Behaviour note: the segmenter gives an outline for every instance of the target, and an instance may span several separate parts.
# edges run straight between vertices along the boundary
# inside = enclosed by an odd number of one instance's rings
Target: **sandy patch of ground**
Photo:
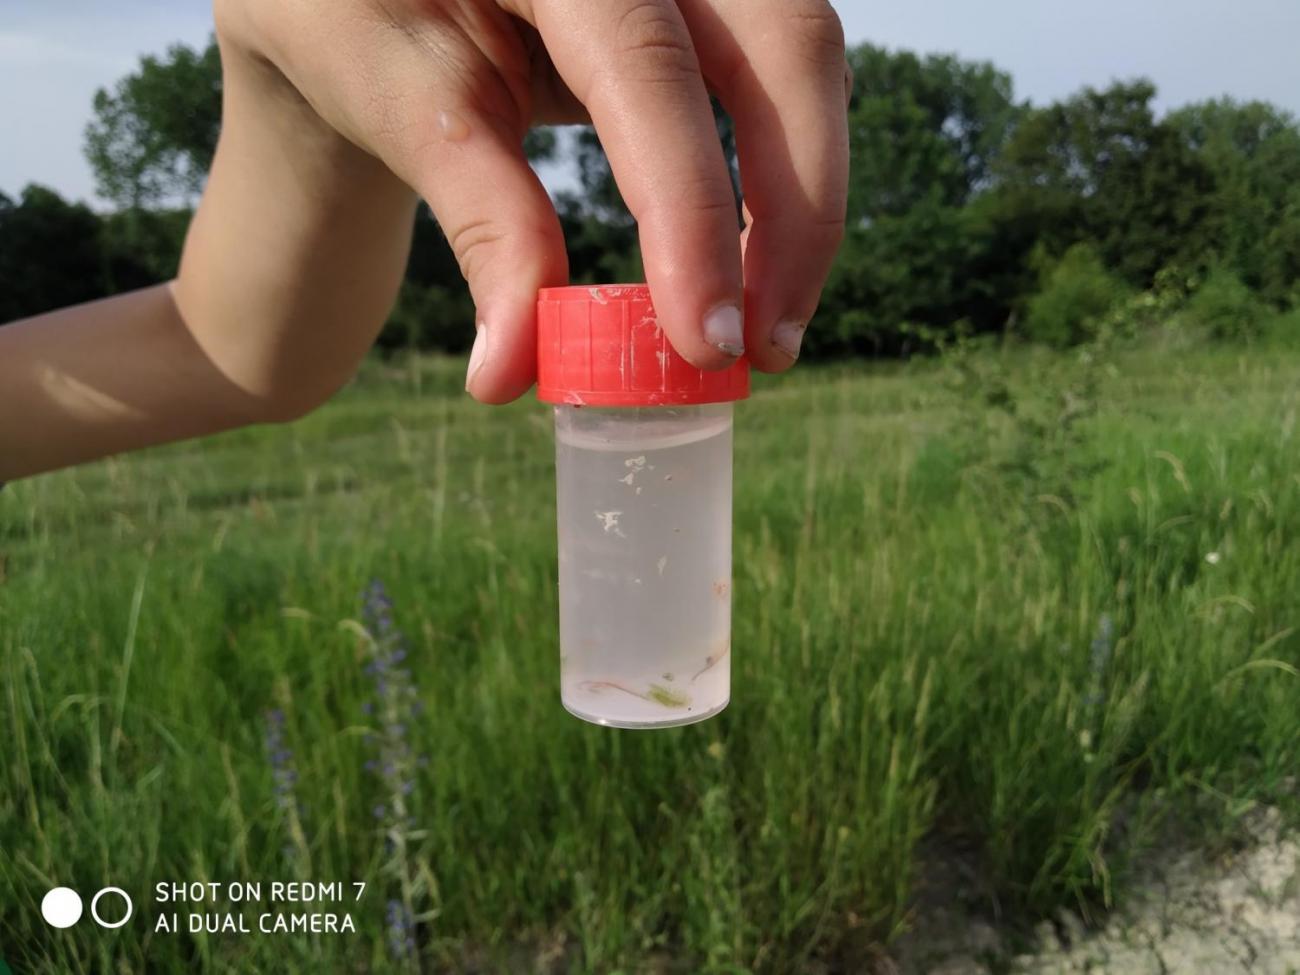
[[[1032,948],[1016,950],[1009,935],[951,902],[922,905],[916,929],[898,941],[892,953],[896,970],[907,975],[991,975],[1008,972],[1018,975],[1048,975],[1052,973],[1107,973],[1111,975],[1300,975],[1300,843],[1295,836],[1283,836],[1281,816],[1274,810],[1261,810],[1249,822],[1251,841],[1243,850],[1211,860],[1195,850],[1166,852],[1145,868],[1122,906],[1097,930],[1088,930],[1077,916],[1066,911],[1035,928]]]

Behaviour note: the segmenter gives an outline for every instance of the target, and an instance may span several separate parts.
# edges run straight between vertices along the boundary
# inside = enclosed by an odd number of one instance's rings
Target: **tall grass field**
[[[1065,904],[1096,920],[1124,897],[1133,862],[1170,829],[1198,844],[1232,843],[1234,822],[1257,803],[1279,805],[1295,825],[1300,731],[1300,354],[1275,342],[1232,348],[1166,341],[1061,352],[969,348],[913,365],[802,368],[781,379],[758,378],[753,398],[736,409],[732,705],[718,719],[668,732],[613,732],[572,719],[559,705],[553,445],[549,409],[529,399],[502,409],[476,406],[461,391],[463,363],[435,358],[371,364],[336,401],[301,423],[238,432],[11,485],[0,493],[0,956],[17,972],[867,972],[912,920],[918,880],[935,857],[968,864],[970,909],[1025,925]],[[60,884],[81,892],[88,914],[66,930],[45,924],[40,901]],[[89,920],[89,895],[110,885],[130,894],[134,916],[114,930]],[[309,912],[346,916],[352,930],[263,933],[260,920]],[[308,903],[270,900],[272,881],[341,885],[341,897]],[[208,901],[159,901],[157,886],[217,883]],[[229,885],[257,882],[261,900],[236,901]],[[207,931],[206,914],[251,929]],[[110,921],[125,910],[113,894],[98,909]]]

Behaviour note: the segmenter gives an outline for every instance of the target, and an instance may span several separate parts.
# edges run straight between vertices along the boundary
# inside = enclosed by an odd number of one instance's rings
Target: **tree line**
[[[862,44],[849,51],[856,78],[849,106],[852,169],[846,237],[805,347],[811,356],[890,356],[922,351],[952,334],[1008,333],[1061,346],[1085,340],[1127,309],[1187,310],[1217,336],[1239,339],[1272,312],[1287,310],[1300,299],[1300,130],[1291,114],[1265,103],[1216,99],[1158,115],[1153,84],[1144,80],[1117,82],[1042,107],[1015,100],[1011,76],[990,64],[941,55],[924,56]],[[112,207],[102,214],[33,183],[15,199],[0,195],[0,322],[166,280],[175,274],[192,206],[203,185],[220,129],[221,76],[218,52],[212,43],[203,51],[177,45],[96,95],[84,145],[100,194]],[[577,188],[556,198],[576,283],[641,279],[635,224],[621,200],[599,141],[588,128],[565,140],[539,129],[524,147],[534,161],[568,156],[577,166]],[[473,312],[454,257],[432,216],[422,209],[399,301],[380,339],[380,347],[465,351],[473,335]],[[732,168],[739,205],[741,187],[729,119],[718,109],[718,131]]]

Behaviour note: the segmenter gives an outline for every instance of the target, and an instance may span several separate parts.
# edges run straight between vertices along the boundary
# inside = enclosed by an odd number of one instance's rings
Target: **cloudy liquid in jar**
[[[712,716],[727,706],[730,690],[732,403],[697,406],[615,409],[556,406],[557,492],[562,700],[567,710],[586,720],[617,727],[642,728],[687,724]]]

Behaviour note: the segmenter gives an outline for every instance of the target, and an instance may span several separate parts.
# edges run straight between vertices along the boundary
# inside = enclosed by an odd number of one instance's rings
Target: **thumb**
[[[466,379],[466,389],[475,399],[487,403],[506,403],[524,394],[536,380],[536,300],[538,288],[568,284],[567,257],[560,222],[544,188],[528,164],[521,144],[479,114],[467,109],[437,113],[434,138],[424,144],[406,173],[398,173],[428,202],[452,248],[476,305],[476,334]]]

